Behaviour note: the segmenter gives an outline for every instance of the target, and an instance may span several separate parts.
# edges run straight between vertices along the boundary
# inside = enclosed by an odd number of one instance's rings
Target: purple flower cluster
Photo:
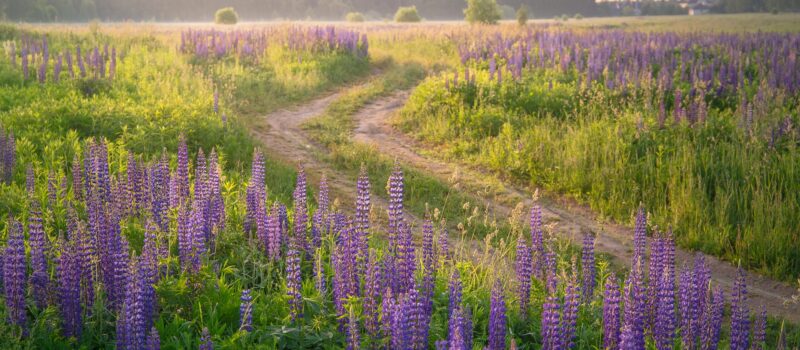
[[[365,58],[368,54],[368,42],[366,36],[350,30],[331,26],[294,26],[287,28],[278,28],[225,31],[216,30],[192,29],[182,32],[178,51],[185,54],[191,54],[200,59],[218,59],[231,55],[244,59],[257,61],[264,55],[269,45],[274,42],[293,51],[304,51],[316,53],[325,52],[341,52]]]
[[[617,349],[620,343],[620,332],[621,318],[620,310],[621,294],[616,276],[612,271],[606,280],[603,307],[603,349]]]
[[[9,131],[6,133],[2,127],[0,127],[0,182],[9,183],[11,182],[16,161],[16,144],[13,132]]]
[[[252,331],[252,316],[253,308],[252,297],[248,288],[242,291],[240,301],[240,324],[239,329],[248,332]]]
[[[497,279],[492,290],[488,334],[488,344],[487,349],[492,350],[501,350],[505,349],[506,322],[506,307],[503,295],[503,288],[501,282]]]
[[[25,299],[26,279],[26,262],[25,253],[24,234],[22,226],[19,222],[13,219],[9,219],[7,236],[8,238],[6,246],[3,252],[3,293],[9,322],[14,325],[21,327],[25,330],[27,326],[27,315]]]
[[[520,306],[520,312],[524,317],[527,313],[527,309],[530,301],[531,286],[532,268],[531,250],[526,241],[524,236],[520,235],[516,248],[516,261],[515,265],[517,281],[517,294]]]
[[[82,330],[81,284],[81,278],[79,274],[81,270],[80,265],[80,254],[74,241],[64,241],[61,246],[61,254],[58,260],[57,268],[58,284],[58,294],[59,306],[63,323],[64,336],[80,338]]]
[[[747,304],[747,295],[744,271],[740,269],[733,289],[731,303],[731,337],[730,344],[731,350],[744,350],[748,349],[749,345],[750,313]]]
[[[662,90],[669,90],[683,84],[702,88],[706,94],[721,95],[725,94],[736,95],[743,87],[758,85],[758,81],[765,81],[770,87],[784,89],[794,95],[800,88],[800,62],[792,53],[800,49],[797,36],[771,33],[755,33],[735,35],[723,34],[642,33],[617,30],[595,30],[590,32],[569,30],[556,30],[543,27],[506,36],[491,32],[466,35],[454,38],[459,48],[462,63],[466,65],[470,62],[487,62],[491,75],[500,77],[503,71],[508,71],[514,80],[520,79],[523,69],[552,69],[563,72],[575,72],[579,83],[587,84],[598,83],[609,89],[622,90],[655,84]]]
[[[290,247],[286,255],[286,283],[287,293],[289,297],[289,307],[292,320],[296,320],[299,316],[301,319],[303,315],[302,284],[302,279],[300,262],[301,258],[296,246],[290,246]]]
[[[40,41],[29,37],[23,36],[20,40],[22,49],[20,50],[21,68],[24,79],[28,80],[30,76],[30,66],[38,67],[36,71],[36,77],[39,83],[46,83],[48,69],[52,63],[52,82],[58,83],[66,72],[70,79],[75,77],[97,79],[114,79],[117,63],[117,52],[115,47],[110,50],[108,44],[104,45],[101,52],[100,47],[95,47],[91,50],[86,50],[86,55],[82,54],[81,46],[77,46],[74,54],[68,50],[51,56],[47,39],[44,35]],[[76,75],[73,65],[73,55],[78,65],[78,74]],[[11,51],[12,62],[16,63],[16,49]],[[63,66],[66,61],[66,67]]]

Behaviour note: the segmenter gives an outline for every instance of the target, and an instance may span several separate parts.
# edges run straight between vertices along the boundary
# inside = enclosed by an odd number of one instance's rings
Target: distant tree
[[[465,18],[471,24],[475,23],[496,24],[501,17],[500,10],[495,0],[467,0],[467,8],[464,10]]]
[[[410,6],[408,7],[399,7],[396,12],[394,19],[397,22],[420,22],[421,18],[418,13],[416,6]]]
[[[581,13],[577,13],[574,15],[574,19],[579,20],[583,19],[583,15]]]
[[[365,19],[363,14],[359,12],[351,12],[347,14],[345,18],[347,22],[364,22]]]
[[[524,4],[520,5],[520,6],[516,12],[516,17],[517,23],[521,26],[525,26],[528,20],[528,7]]]
[[[226,7],[218,10],[215,14],[215,23],[220,24],[232,25],[237,23],[239,18],[237,12],[231,7]]]

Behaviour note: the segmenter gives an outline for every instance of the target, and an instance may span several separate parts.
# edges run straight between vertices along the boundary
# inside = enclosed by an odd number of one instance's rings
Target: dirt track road
[[[508,215],[517,203],[522,202],[529,208],[533,203],[531,190],[506,184],[492,190],[493,195],[487,196],[481,184],[473,180],[487,176],[482,171],[463,166],[450,164],[422,154],[423,147],[393,128],[389,122],[395,111],[402,107],[409,95],[407,90],[371,103],[354,116],[357,125],[353,136],[356,141],[367,143],[377,148],[380,152],[394,156],[410,165],[433,174],[446,181],[452,181],[455,176],[458,183],[477,198],[481,198],[499,215]],[[597,251],[608,254],[625,266],[629,266],[632,258],[632,244],[633,230],[626,226],[598,222],[589,210],[579,205],[564,206],[539,200],[542,207],[543,221],[551,224],[553,233],[580,243],[583,232],[587,230],[597,233],[596,246]],[[767,278],[751,272],[746,272],[748,295],[752,311],[763,304],[771,315],[781,316],[795,323],[800,322],[800,305],[784,303],[797,291],[795,286]],[[706,263],[711,269],[714,282],[725,288],[729,297],[738,272],[735,266],[711,256],[705,255]],[[678,249],[676,253],[676,260],[679,265],[692,263],[696,253]]]
[[[435,175],[445,181],[457,180],[467,192],[479,198],[499,216],[508,215],[518,201],[529,207],[533,204],[530,190],[505,184],[489,196],[474,179],[485,176],[480,170],[447,163],[421,154],[422,147],[390,126],[389,119],[404,104],[409,92],[403,91],[378,100],[364,107],[354,116],[357,126],[354,132],[354,141],[370,144],[383,153],[393,156],[410,165]],[[324,148],[313,143],[302,130],[301,125],[306,121],[324,112],[327,107],[340,96],[341,92],[326,96],[294,108],[277,111],[256,121],[250,132],[261,141],[272,156],[305,168],[311,182],[318,183],[321,174],[327,174],[332,197],[344,201],[342,208],[347,210],[355,200],[355,181],[333,169],[321,159],[320,154],[325,152]],[[579,243],[583,232],[587,230],[597,233],[596,249],[613,257],[619,264],[628,265],[632,254],[632,229],[621,225],[597,222],[586,208],[576,205],[567,206],[541,201],[543,219],[553,233]],[[784,303],[797,291],[793,286],[748,272],[746,276],[752,310],[764,304],[771,315],[780,316],[795,323],[800,323],[800,305]],[[712,272],[713,280],[727,290],[729,295],[738,270],[730,264],[706,255],[706,261]],[[381,218],[373,213],[387,210],[388,203],[380,197],[372,196],[373,217]],[[695,253],[678,249],[675,260],[680,264],[693,262]],[[408,214],[405,218],[419,228],[420,219]],[[474,247],[480,242],[471,242]],[[372,184],[374,188],[382,184]]]

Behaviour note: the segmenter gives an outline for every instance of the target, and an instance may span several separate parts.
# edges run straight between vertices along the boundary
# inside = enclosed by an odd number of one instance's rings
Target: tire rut
[[[410,165],[433,174],[445,181],[456,182],[475,198],[481,200],[498,215],[509,215],[517,203],[523,203],[527,208],[534,204],[532,191],[506,182],[487,190],[486,186],[474,180],[491,176],[488,172],[474,167],[448,163],[425,155],[424,151],[433,152],[430,148],[420,144],[392,127],[390,119],[405,103],[411,91],[402,91],[367,105],[354,116],[356,125],[353,140],[371,145],[382,153],[394,156]],[[543,222],[551,227],[551,232],[574,242],[580,242],[586,230],[596,233],[596,251],[609,255],[618,264],[629,267],[633,250],[632,244],[633,230],[623,225],[600,222],[594,219],[594,214],[584,206],[573,203],[557,203],[540,199],[537,203],[542,207]],[[796,291],[794,286],[745,270],[748,292],[748,300],[753,312],[763,304],[769,314],[782,317],[794,323],[800,322],[800,305],[788,302]],[[707,265],[712,270],[712,280],[724,288],[729,297],[739,270],[729,263],[703,253]],[[681,266],[692,262],[698,253],[676,248],[676,261]]]

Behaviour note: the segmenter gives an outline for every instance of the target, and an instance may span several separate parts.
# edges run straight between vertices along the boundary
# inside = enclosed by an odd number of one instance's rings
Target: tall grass
[[[762,107],[765,112],[751,128],[743,128],[739,110],[728,107],[712,108],[704,125],[681,124],[658,127],[658,98],[653,92],[629,96],[608,92],[598,85],[585,91],[576,87],[574,79],[546,72],[530,72],[518,83],[497,84],[488,80],[486,71],[477,71],[477,82],[445,89],[445,77],[431,77],[419,86],[401,114],[399,127],[419,138],[438,145],[447,157],[481,165],[517,180],[574,197],[589,204],[595,211],[621,222],[630,222],[631,215],[641,202],[652,213],[655,223],[661,227],[673,227],[681,246],[708,252],[774,277],[789,279],[800,273],[800,247],[797,236],[800,231],[800,218],[798,134],[795,128],[773,142],[772,135],[782,122],[797,126],[796,97],[781,98]]]

